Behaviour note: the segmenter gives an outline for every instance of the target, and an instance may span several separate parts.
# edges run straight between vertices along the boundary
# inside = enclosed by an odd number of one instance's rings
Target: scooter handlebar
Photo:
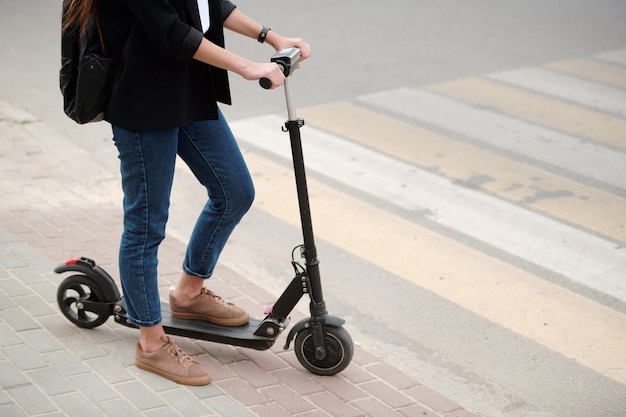
[[[277,64],[280,68],[284,75],[287,77],[292,74],[295,70],[300,59],[300,50],[297,48],[287,48],[289,49],[284,49],[277,52],[271,57],[270,61]],[[263,89],[268,89],[272,87],[272,83],[269,79],[264,77],[259,80],[259,83]]]

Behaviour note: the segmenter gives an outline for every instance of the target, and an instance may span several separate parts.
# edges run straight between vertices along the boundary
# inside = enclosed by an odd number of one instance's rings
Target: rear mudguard
[[[117,302],[122,298],[115,282],[107,272],[98,266],[96,264],[94,260],[84,257],[76,257],[58,266],[54,270],[55,272],[60,274],[66,272],[79,272],[83,274],[94,281],[104,293],[107,302]]]

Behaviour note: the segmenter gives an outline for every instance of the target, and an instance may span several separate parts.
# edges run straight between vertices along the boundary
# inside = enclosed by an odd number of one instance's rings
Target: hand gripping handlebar
[[[270,61],[279,65],[285,77],[287,77],[292,74],[295,70],[300,59],[300,50],[297,48],[287,48],[289,49],[284,49],[277,52],[271,57]],[[268,89],[272,87],[272,82],[267,78],[260,78],[259,83],[264,89]]]

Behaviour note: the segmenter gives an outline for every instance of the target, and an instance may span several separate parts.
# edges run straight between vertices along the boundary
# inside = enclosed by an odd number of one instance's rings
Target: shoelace
[[[201,291],[201,296],[207,296],[213,298],[216,303],[219,303],[228,306],[228,305],[232,305],[232,303],[226,301],[221,297],[206,288],[203,287]]]
[[[180,348],[179,348],[173,340],[169,339],[168,344],[168,351],[171,357],[176,358],[179,363],[185,368],[191,365],[194,361]]]

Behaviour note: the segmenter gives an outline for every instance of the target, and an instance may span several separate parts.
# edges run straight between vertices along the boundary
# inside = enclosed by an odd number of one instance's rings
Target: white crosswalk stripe
[[[490,74],[489,78],[505,82],[544,94],[549,95],[606,112],[615,114],[622,117],[626,116],[626,90],[600,84],[596,82],[592,82],[540,68],[535,67]]]

